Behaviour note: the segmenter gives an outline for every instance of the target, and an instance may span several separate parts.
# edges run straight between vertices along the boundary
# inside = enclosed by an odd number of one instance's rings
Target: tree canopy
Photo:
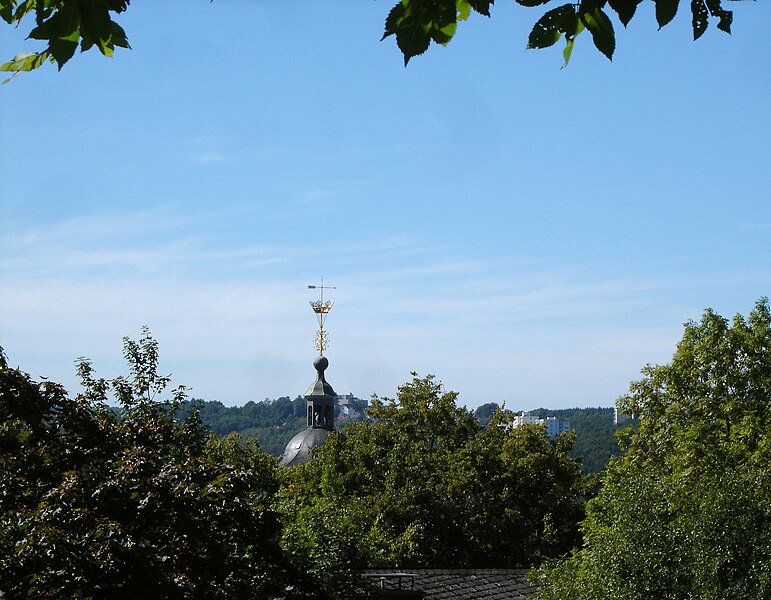
[[[130,374],[110,380],[97,378],[89,360],[77,360],[83,391],[71,399],[61,386],[10,368],[0,349],[0,590],[10,598],[231,598],[365,598],[369,593],[360,570],[375,567],[486,567],[539,566],[541,600],[769,598],[771,592],[771,311],[768,300],[762,298],[748,316],[727,320],[708,309],[698,323],[690,321],[669,365],[644,367],[643,376],[618,403],[623,413],[639,415],[636,426],[622,432],[623,455],[612,459],[598,493],[570,455],[573,433],[549,438],[541,426],[512,427],[512,414],[499,408],[485,427],[431,376],[414,378],[399,388],[396,399],[374,397],[368,419],[332,433],[310,462],[291,469],[279,469],[274,459],[240,438],[209,436],[196,409],[180,419],[185,387],[168,391],[170,378],[158,373],[158,346],[145,328],[140,340],[123,339]],[[110,393],[119,403],[117,410],[106,405]]]
[[[278,487],[275,460],[236,439],[210,438],[193,412],[183,423],[173,417],[185,390],[180,388],[160,402],[170,379],[157,374],[157,345],[145,329],[141,341],[125,340],[124,350],[132,374],[108,381],[94,377],[90,362],[80,359],[78,368],[85,391],[71,399],[58,383],[33,381],[26,373],[10,368],[0,354],[0,590],[9,598],[129,599],[143,597],[166,599],[230,598],[266,598],[284,594],[288,570],[279,542],[280,524],[269,504]],[[121,405],[117,413],[104,403],[111,389]]]
[[[484,431],[469,410],[456,405],[456,393],[446,391],[431,377],[416,377],[399,388],[397,399],[375,399],[368,413],[372,420],[349,424],[343,433],[333,433],[310,462],[285,472],[287,480],[281,491],[285,546],[295,562],[305,562],[309,571],[318,570],[317,561],[336,555],[340,561],[359,567],[518,567],[537,564],[545,557],[561,555],[579,542],[577,523],[582,518],[585,489],[578,462],[567,455],[573,436],[565,435],[550,440],[541,426],[511,427],[511,413],[499,410]]]
[[[112,56],[116,47],[130,48],[127,34],[114,18],[129,9],[129,0],[0,0],[0,16],[7,24],[18,26],[29,21],[35,22],[27,37],[42,41],[44,47],[36,52],[19,54],[0,66],[0,70],[17,73],[35,69],[50,61],[61,69],[74,55],[79,48],[82,53],[96,47],[104,56]],[[588,30],[596,49],[612,60],[616,45],[612,14],[625,27],[633,19],[642,0],[582,0],[576,3],[558,4],[557,0],[514,0],[521,6],[534,8],[549,7],[532,26],[526,48],[546,48],[565,38],[563,54],[566,65],[569,60],[576,37],[584,30]],[[490,17],[494,0],[400,0],[387,14],[383,39],[393,36],[407,64],[410,59],[425,52],[431,44],[447,45],[453,38],[459,23],[468,19],[472,12]],[[723,0],[691,0],[690,7],[694,40],[700,38],[714,20],[718,29],[730,34],[733,16],[732,12],[723,8]],[[680,0],[651,0],[655,5],[655,15],[659,27],[664,27],[674,19],[680,6]]]
[[[629,394],[618,401],[623,412],[640,415],[637,431],[628,431],[625,454],[610,462],[600,494],[587,505],[587,517],[582,526],[585,539],[584,547],[568,558],[541,571],[543,600],[679,598],[709,599],[722,598],[762,599],[771,596],[771,371],[771,313],[767,299],[760,300],[746,319],[738,314],[731,322],[708,309],[699,323],[689,322],[670,364],[644,368],[642,380],[633,383]]]

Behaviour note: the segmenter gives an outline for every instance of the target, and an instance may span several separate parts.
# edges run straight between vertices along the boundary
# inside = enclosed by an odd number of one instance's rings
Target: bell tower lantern
[[[307,462],[310,457],[310,448],[324,444],[330,432],[334,430],[334,411],[337,395],[330,384],[325,380],[325,372],[329,365],[329,361],[324,355],[328,342],[328,335],[324,328],[326,318],[332,307],[333,301],[324,301],[324,289],[335,289],[334,287],[324,286],[322,277],[321,286],[309,285],[308,289],[320,289],[320,300],[310,302],[311,307],[318,318],[319,328],[316,332],[315,346],[320,355],[312,362],[316,372],[316,380],[308,389],[305,395],[306,403],[306,429],[294,436],[287,445],[280,464],[284,466],[290,466]]]

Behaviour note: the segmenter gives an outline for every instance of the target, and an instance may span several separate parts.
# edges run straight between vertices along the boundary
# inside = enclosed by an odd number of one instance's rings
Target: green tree
[[[0,16],[8,24],[17,26],[28,20],[34,20],[35,25],[28,34],[30,38],[40,41],[46,46],[38,52],[21,54],[0,66],[0,70],[18,73],[35,69],[49,61],[56,63],[59,69],[72,58],[79,47],[82,52],[96,47],[104,56],[112,56],[116,47],[129,48],[127,35],[113,18],[129,8],[130,0],[0,0]],[[588,29],[597,49],[611,60],[615,49],[615,30],[608,12],[612,11],[624,27],[630,22],[642,0],[583,0],[558,6],[556,0],[515,0],[518,4],[527,7],[553,6],[537,20],[529,36],[527,48],[544,48],[553,45],[561,38],[565,39],[564,58],[567,65],[577,35]],[[431,43],[447,45],[455,35],[458,23],[467,19],[472,11],[489,17],[494,0],[399,0],[386,17],[383,39],[393,35],[407,65],[411,58],[426,51]],[[717,19],[717,29],[730,33],[733,15],[721,5],[724,0],[692,0],[690,5],[694,39],[698,39],[707,29],[710,19]],[[653,0],[658,26],[663,27],[672,21],[678,12],[680,0]]]
[[[184,422],[175,421],[175,410],[184,396],[184,388],[177,388],[168,402],[159,402],[170,380],[157,374],[157,344],[146,329],[138,343],[125,338],[124,353],[130,365],[130,375],[109,381],[95,378],[90,363],[80,358],[78,369],[85,390],[72,400],[61,386],[48,381],[37,382],[0,359],[0,588],[9,599],[18,598],[235,598],[270,598],[284,591],[287,570],[279,544],[280,524],[270,507],[278,484],[275,460],[236,439],[211,439],[194,411]],[[106,400],[111,388],[120,402],[119,414],[107,407]]]
[[[285,547],[295,561],[306,564],[309,572],[323,573],[323,562],[332,556],[352,571],[365,567],[437,567],[522,566],[538,563],[543,557],[560,555],[577,543],[577,523],[582,517],[583,491],[578,462],[566,455],[573,438],[566,436],[551,441],[540,427],[510,428],[511,414],[499,411],[484,431],[469,410],[456,405],[456,393],[446,391],[431,377],[414,378],[399,388],[396,400],[374,398],[368,420],[346,426],[345,434],[333,433],[311,461],[288,471],[281,491]]]
[[[585,499],[594,493],[595,477],[583,478],[580,474],[580,462],[569,455],[576,439],[573,433],[549,438],[542,426],[529,425],[514,428],[512,424],[515,414],[500,409],[487,427],[470,442],[469,449],[472,465],[472,474],[466,494],[469,503],[465,511],[466,554],[458,565],[518,567],[534,565],[547,558],[560,555],[579,545],[581,541],[578,524],[584,516]]]
[[[636,431],[629,430],[624,454],[610,463],[600,494],[588,504],[584,528],[585,546],[569,557],[540,571],[543,599],[721,599],[726,598],[759,599],[771,597],[771,391],[771,315],[767,299],[760,300],[746,319],[738,314],[731,323],[708,309],[699,323],[689,322],[670,364],[643,369],[644,378],[632,384],[629,394],[618,401],[624,412],[641,415]]]

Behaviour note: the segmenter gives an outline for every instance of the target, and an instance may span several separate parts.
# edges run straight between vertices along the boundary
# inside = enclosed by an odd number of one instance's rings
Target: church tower
[[[322,445],[326,440],[330,432],[334,430],[334,411],[337,395],[330,384],[325,380],[325,371],[330,363],[324,355],[328,342],[328,335],[324,328],[325,319],[333,305],[333,301],[324,301],[324,290],[336,288],[323,285],[323,278],[320,286],[308,285],[309,289],[320,289],[320,300],[310,302],[311,307],[318,317],[319,327],[316,333],[316,347],[320,355],[314,360],[313,365],[317,373],[315,382],[310,386],[305,395],[307,424],[306,429],[294,436],[287,444],[280,465],[285,466],[291,466],[307,462],[310,457],[310,448]]]

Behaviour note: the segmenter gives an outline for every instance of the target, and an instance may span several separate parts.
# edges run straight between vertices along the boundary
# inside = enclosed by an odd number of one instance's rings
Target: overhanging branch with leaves
[[[39,51],[17,54],[14,58],[0,65],[0,70],[16,74],[37,69],[47,62],[55,63],[60,70],[78,51],[85,52],[95,47],[105,56],[111,57],[116,47],[130,49],[127,35],[114,18],[128,9],[131,0],[0,0],[0,16],[7,24],[18,27],[29,22],[35,22],[27,38],[42,41],[46,46]],[[642,0],[588,0],[556,6],[556,0],[514,0],[520,5],[531,8],[550,7],[535,23],[528,37],[527,48],[547,48],[564,38],[563,60],[568,63],[577,36],[584,30],[588,30],[596,48],[611,61],[616,47],[616,36],[611,14],[625,27],[633,19]],[[473,12],[490,17],[493,0],[400,0],[387,15],[383,39],[393,36],[406,64],[414,57],[422,54],[433,44],[446,45],[454,38],[459,23],[468,19]],[[730,34],[733,16],[732,12],[723,8],[723,0],[691,0],[690,9],[694,39],[702,37],[710,22],[716,20],[718,29]],[[656,19],[660,28],[670,23],[678,13],[681,0],[647,0],[654,3]]]

